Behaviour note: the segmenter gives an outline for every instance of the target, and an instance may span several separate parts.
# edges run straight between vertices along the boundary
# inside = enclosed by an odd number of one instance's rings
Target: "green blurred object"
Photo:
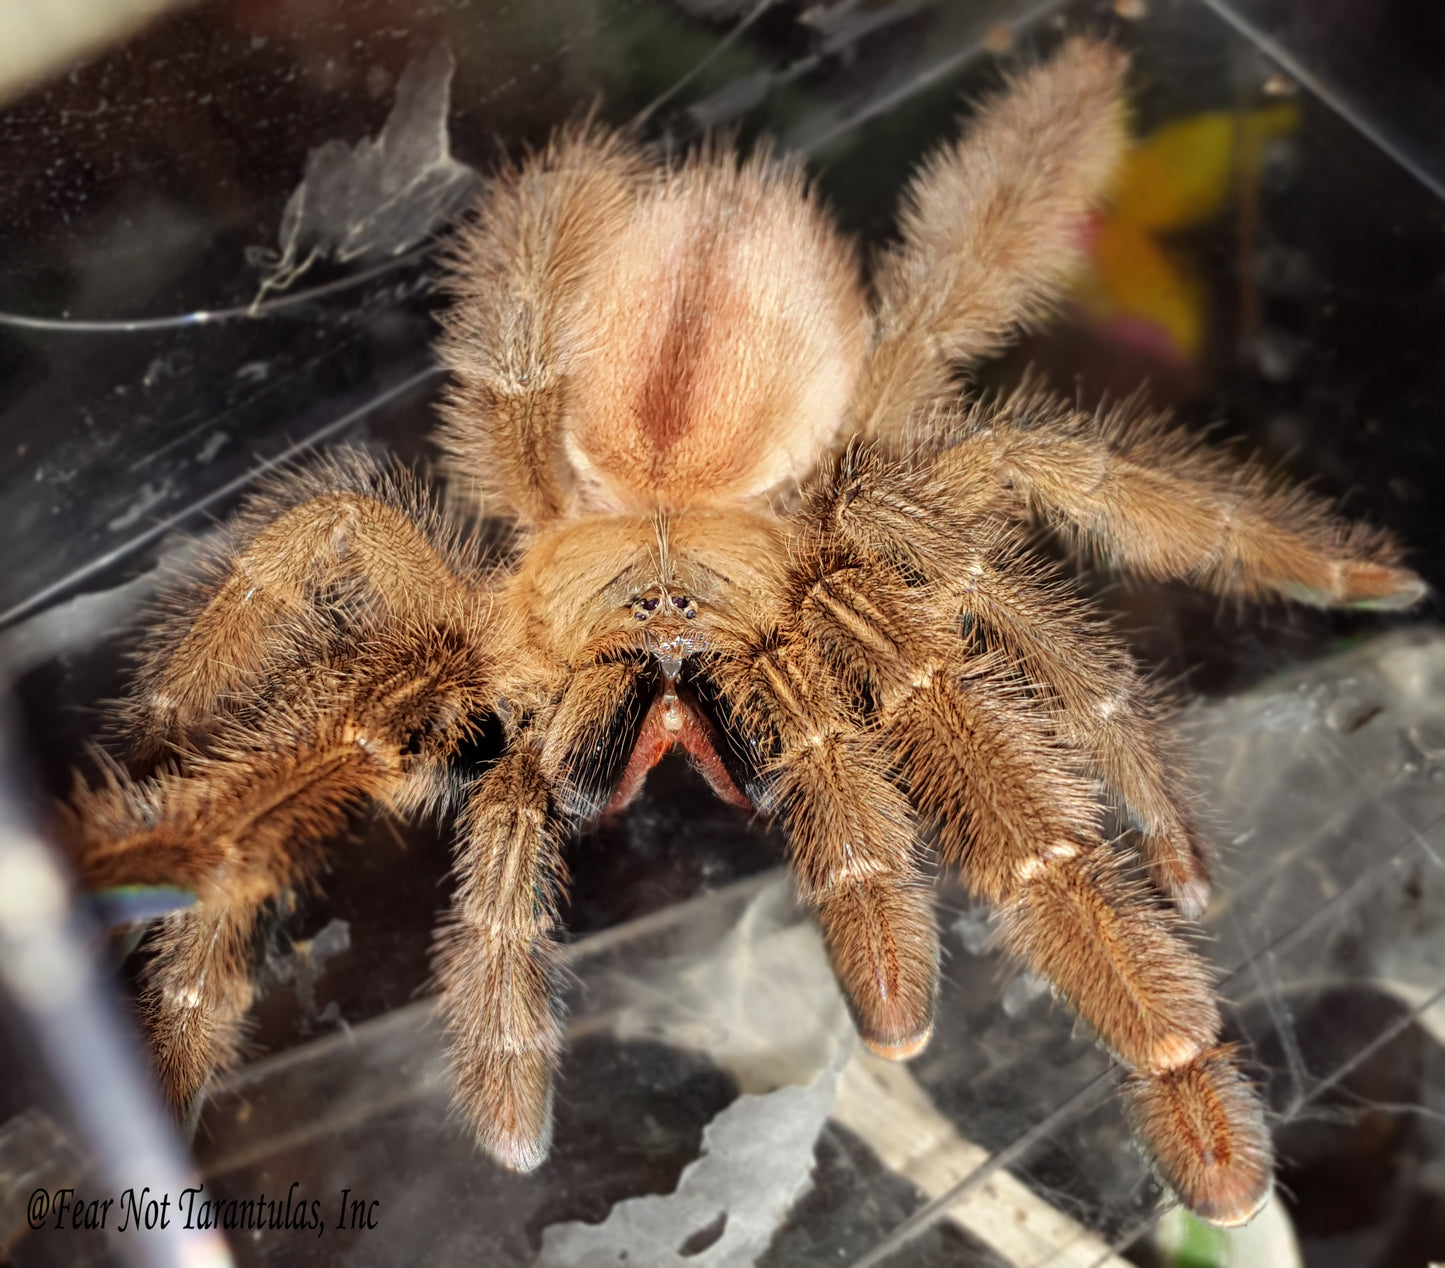
[[[1274,1197],[1251,1222],[1241,1227],[1224,1229],[1204,1225],[1181,1207],[1174,1207],[1161,1218],[1154,1235],[1155,1246],[1167,1268],[1305,1268],[1291,1220],[1283,1203]]]
[[[130,885],[94,892],[86,898],[97,924],[109,929],[139,921],[149,920],[192,906],[196,900],[195,892],[174,887]]]

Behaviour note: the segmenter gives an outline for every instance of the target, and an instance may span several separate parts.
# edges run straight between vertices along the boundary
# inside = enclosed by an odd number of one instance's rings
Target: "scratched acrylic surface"
[[[1083,23],[1134,49],[1137,151],[1069,311],[986,373],[1004,383],[1030,364],[1091,402],[1141,385],[1193,426],[1215,424],[1409,541],[1426,579],[1444,587],[1445,207],[1427,24],[1402,40],[1395,5],[1317,4],[1312,23],[1268,0],[1152,0],[770,3],[745,0],[350,1],[270,7],[205,0],[0,109],[0,202],[0,652],[43,783],[57,787],[121,670],[125,625],[152,591],[155,566],[230,508],[253,476],[307,444],[348,439],[424,460],[434,395],[429,255],[437,228],[498,156],[592,105],[674,148],[719,125],[804,150],[844,225],[874,241],[886,234],[900,182],[1005,59]],[[375,1228],[233,1239],[241,1263],[1043,1265],[1169,1263],[1150,1235],[1160,1200],[1114,1105],[1109,1062],[1036,985],[990,953],[987,916],[944,888],[945,987],[931,1047],[908,1066],[879,1067],[858,1053],[813,927],[793,909],[775,872],[782,848],[669,760],[627,813],[571,850],[575,985],[552,1161],[526,1178],[499,1173],[451,1124],[425,988],[430,931],[448,896],[446,843],[436,831],[375,824],[270,937],[254,1064],[234,1074],[204,1110],[195,1148],[208,1191],[230,1198],[292,1183],[333,1203],[343,1188],[376,1203]],[[1146,660],[1176,678],[1223,861],[1207,928],[1237,1036],[1249,1042],[1276,1116],[1285,1198],[1274,1264],[1407,1265],[1445,1258],[1445,872],[1445,641],[1370,618],[1226,611],[1187,593],[1097,583]],[[17,1034],[0,1034],[0,1245],[18,1264],[109,1263],[113,1244],[24,1234],[6,1184],[28,1165],[64,1181],[85,1173]]]

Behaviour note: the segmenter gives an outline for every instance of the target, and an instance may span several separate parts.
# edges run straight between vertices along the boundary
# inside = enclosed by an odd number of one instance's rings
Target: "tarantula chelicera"
[[[982,106],[966,135],[927,161],[906,192],[899,242],[876,258],[865,290],[858,261],[792,163],[715,146],[661,167],[624,136],[583,124],[495,178],[454,245],[442,356],[452,372],[440,434],[453,490],[516,525],[510,554],[491,559],[407,473],[349,453],[279,479],[247,503],[210,570],[179,596],[149,644],[126,713],[136,770],[76,791],[63,816],[88,884],[183,883],[198,899],[155,932],[142,1003],[164,1089],[182,1108],[235,1052],[252,993],[247,960],[257,913],[282,890],[315,876],[324,844],[368,800],[407,814],[457,804],[456,893],[435,957],[457,1101],[486,1151],[510,1168],[532,1169],[547,1156],[559,1045],[557,914],[567,836],[630,800],[661,753],[680,744],[722,798],[781,821],[801,897],[814,908],[862,1038],[877,1054],[906,1059],[929,1040],[939,957],[923,844],[999,911],[1006,947],[1056,988],[1127,1067],[1129,1112],[1164,1176],[1205,1220],[1247,1220],[1270,1191],[1272,1164],[1260,1106],[1221,1034],[1210,972],[1183,935],[1208,898],[1207,864],[1161,724],[1162,703],[1118,640],[1025,544],[1033,524],[1144,578],[1182,578],[1225,595],[1395,607],[1423,593],[1390,541],[1134,407],[1086,413],[1031,387],[983,404],[960,388],[959,374],[1046,311],[1067,281],[1126,142],[1122,53],[1077,37]],[[488,716],[504,723],[505,752],[479,771],[471,739]],[[1110,803],[1132,828],[1129,846],[1103,840],[1103,812]]]

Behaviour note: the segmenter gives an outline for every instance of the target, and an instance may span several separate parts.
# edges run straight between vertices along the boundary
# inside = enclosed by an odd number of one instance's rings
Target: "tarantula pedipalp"
[[[627,803],[660,753],[681,744],[722,797],[781,819],[801,895],[815,908],[862,1037],[877,1053],[906,1058],[929,1038],[939,955],[920,841],[1002,912],[1006,945],[1057,988],[1131,1070],[1127,1098],[1139,1131],[1190,1208],[1220,1224],[1247,1220],[1270,1190],[1270,1148],[1257,1101],[1224,1045],[1209,972],[1181,935],[1209,893],[1204,848],[1190,823],[1159,721],[1163,706],[1121,645],[1021,540],[1025,524],[1039,520],[1133,573],[1186,579],[1223,593],[1402,607],[1423,591],[1390,542],[1132,407],[1088,415],[1030,388],[984,406],[961,399],[956,375],[1056,299],[1126,141],[1120,52],[1077,38],[982,108],[967,136],[928,162],[908,190],[900,243],[875,263],[870,300],[853,257],[792,164],[712,148],[662,169],[624,137],[581,126],[494,180],[455,248],[443,356],[454,373],[440,434],[454,487],[518,526],[514,557],[492,568],[406,473],[340,454],[253,497],[212,569],[181,596],[152,641],[127,712],[142,778],[116,774],[72,797],[65,824],[89,883],[185,882],[198,903],[164,920],[154,940],[143,1003],[163,1084],[180,1107],[234,1054],[251,993],[245,950],[262,904],[315,872],[319,848],[368,799],[408,813],[457,803],[457,892],[436,955],[457,1100],[487,1151],[510,1167],[538,1166],[550,1145],[552,1070],[561,1044],[555,939],[564,839],[591,818]],[[1152,887],[1101,834],[1102,799],[1127,814]],[[483,772],[469,766],[470,735],[489,714],[504,718],[506,751]]]

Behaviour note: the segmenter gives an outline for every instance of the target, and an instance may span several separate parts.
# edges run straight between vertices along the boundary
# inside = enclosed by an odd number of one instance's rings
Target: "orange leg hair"
[[[1090,218],[1103,199],[1128,142],[1123,84],[1128,61],[1118,49],[1096,41],[1075,38],[1048,62],[1010,76],[1006,91],[983,104],[960,140],[928,158],[906,191],[900,216],[901,243],[879,259],[874,277],[878,298],[878,334],[852,409],[854,433],[893,444],[908,440],[910,418],[918,411],[953,401],[957,395],[956,371],[1000,350],[1019,325],[1039,321],[1057,302],[1083,258]]]
[[[864,1042],[881,1055],[903,1058],[921,1050],[931,1033],[939,954],[931,897],[919,874],[915,828],[907,801],[888,776],[888,759],[871,734],[860,733],[828,686],[827,670],[814,662],[805,643],[778,630],[751,629],[722,643],[708,664],[731,711],[730,723],[746,735],[771,737],[770,794],[785,821],[800,896],[816,909],[832,959]]]
[[[820,677],[875,700],[882,724],[880,750],[894,755],[896,775],[924,823],[933,829],[944,862],[959,867],[969,888],[994,904],[1002,916],[1004,945],[1053,985],[1130,1067],[1136,1117],[1167,1176],[1193,1208],[1224,1224],[1248,1219],[1267,1195],[1271,1181],[1269,1142],[1258,1103],[1217,1043],[1220,1020],[1208,969],[1182,939],[1179,918],[1158,906],[1146,886],[1127,877],[1125,858],[1099,840],[1099,804],[1086,772],[1091,765],[1119,772],[1098,732],[1110,719],[1090,719],[1091,698],[1071,699],[1056,660],[1091,640],[1080,610],[1057,595],[1042,609],[1061,648],[1020,662],[960,637],[960,620],[977,612],[996,628],[1021,623],[1046,592],[1009,584],[979,565],[990,539],[930,463],[891,466],[856,450],[817,480],[806,505],[789,572],[803,636],[817,655]],[[1102,680],[1106,689],[1129,688],[1133,677],[1114,665]],[[1063,683],[1054,701],[1036,698],[1051,673]]]
[[[566,838],[599,815],[608,804],[638,738],[651,694],[647,657],[633,645],[630,654],[616,655],[616,639],[602,643],[613,655],[582,667],[533,695],[554,701],[513,729],[507,753],[467,791],[456,844],[458,885],[449,919],[437,936],[435,960],[456,1098],[483,1148],[508,1167],[527,1172],[545,1161],[552,1132],[552,1074],[561,1046],[563,1030],[559,997],[558,908],[566,878],[560,852]]]
[[[251,497],[229,527],[227,542],[201,574],[173,597],[148,648],[127,703],[125,719],[137,762],[152,765],[172,746],[197,736],[249,686],[261,680],[260,667],[274,647],[292,644],[314,610],[340,609],[350,603],[374,601],[393,617],[405,620],[468,620],[478,601],[479,576],[473,549],[438,512],[410,472],[380,465],[361,452],[339,451],[310,469],[284,473]]]
[[[140,782],[111,771],[100,787],[78,789],[62,813],[62,829],[88,887],[99,889],[128,884],[178,884],[196,891],[196,905],[166,918],[152,944],[153,954],[145,970],[142,1004],[165,1095],[183,1113],[213,1070],[234,1061],[251,999],[251,934],[266,902],[313,879],[323,856],[321,847],[344,828],[354,812],[374,800],[405,812],[437,797],[447,760],[476,718],[490,706],[496,667],[486,643],[454,628],[381,626],[361,639],[363,651],[314,664],[272,662],[272,677],[283,683],[296,671],[283,700],[254,697],[212,728],[205,751],[181,750],[181,761]]]
[[[456,474],[486,503],[494,494],[502,504],[488,511],[514,510],[526,521],[542,523],[574,510],[577,500],[576,480],[563,451],[566,407],[592,333],[580,328],[572,309],[572,294],[581,277],[605,257],[629,222],[640,185],[651,173],[630,141],[615,134],[585,126],[564,131],[522,167],[503,170],[491,183],[474,222],[463,229],[453,245],[450,288],[456,302],[446,318],[439,352],[456,375],[444,398],[439,437],[452,456]]]
[[[1099,778],[1137,830],[1139,849],[1155,883],[1192,920],[1203,915],[1209,896],[1207,848],[1185,812],[1191,789],[1160,723],[1164,710],[1157,692],[1143,678],[1125,647],[1056,574],[1031,557],[1020,541],[1007,534],[979,549],[947,592],[958,605],[970,638],[980,649],[999,653],[1031,690],[1031,709],[1052,713],[1059,738],[1083,756],[1086,772]]]
[[[551,787],[538,752],[523,740],[473,786],[458,826],[458,885],[449,921],[437,935],[436,970],[447,1033],[455,1097],[484,1150],[511,1169],[530,1171],[546,1159],[552,1132],[552,1072],[561,1047],[563,1026],[558,1002],[559,948],[554,939],[561,889],[566,879],[559,853],[568,825],[554,813]]]
[[[961,423],[962,437],[943,460],[957,495],[981,511],[1042,518],[1081,549],[1142,577],[1183,580],[1218,593],[1251,600],[1279,596],[1323,606],[1410,607],[1423,597],[1424,585],[1413,571],[1400,565],[1400,549],[1387,534],[1341,519],[1324,500],[1271,478],[1258,464],[1236,461],[1132,401],[1100,413],[1078,411],[1030,385],[990,406],[976,408]]]

